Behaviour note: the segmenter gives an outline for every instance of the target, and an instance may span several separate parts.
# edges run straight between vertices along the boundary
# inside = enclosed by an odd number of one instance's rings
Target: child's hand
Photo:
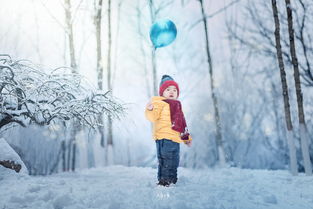
[[[146,106],[147,109],[151,111],[151,109],[152,111],[154,107],[152,103],[150,101]]]
[[[193,146],[192,145],[192,141],[186,141],[185,144],[189,147]]]

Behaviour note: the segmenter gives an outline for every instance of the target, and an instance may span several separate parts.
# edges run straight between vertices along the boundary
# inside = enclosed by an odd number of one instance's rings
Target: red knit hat
[[[173,80],[173,78],[167,75],[163,75],[160,83],[159,91],[159,95],[162,96],[164,91],[166,91],[164,90],[170,86],[175,86],[177,90],[177,96],[179,96],[179,87],[177,83]]]

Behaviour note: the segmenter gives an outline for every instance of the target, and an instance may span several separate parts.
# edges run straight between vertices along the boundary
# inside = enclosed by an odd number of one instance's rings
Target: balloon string
[[[152,56],[155,56],[155,53],[157,48],[155,47],[153,47],[152,52]]]

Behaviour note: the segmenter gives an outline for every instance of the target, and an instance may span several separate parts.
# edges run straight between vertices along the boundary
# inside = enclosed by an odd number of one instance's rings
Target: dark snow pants
[[[163,139],[161,140],[156,140],[157,153],[158,161],[158,180],[161,181],[165,181],[169,183],[174,183],[174,185],[177,181],[177,170],[179,163],[180,144],[167,139]]]

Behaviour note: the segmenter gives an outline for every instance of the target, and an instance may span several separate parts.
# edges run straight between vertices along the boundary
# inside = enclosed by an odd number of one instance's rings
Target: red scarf
[[[182,107],[180,101],[176,100],[168,99],[163,100],[163,101],[169,104],[170,108],[171,121],[172,125],[172,129],[179,132],[182,140],[187,140],[189,139],[189,135],[188,130],[183,112],[182,111]]]

